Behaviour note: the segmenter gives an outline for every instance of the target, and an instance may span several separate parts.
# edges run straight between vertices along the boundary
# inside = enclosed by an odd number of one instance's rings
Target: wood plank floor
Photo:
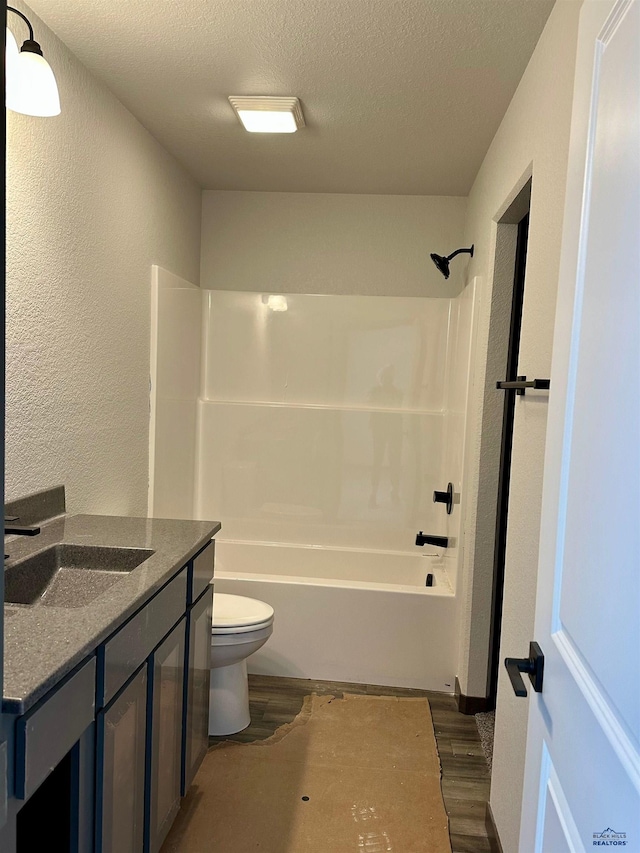
[[[491,853],[485,827],[485,804],[489,796],[490,777],[474,718],[458,712],[453,695],[425,691],[367,685],[249,675],[251,725],[241,733],[223,738],[210,738],[211,744],[224,740],[251,742],[269,737],[280,726],[292,720],[300,712],[305,696],[312,693],[320,695],[332,694],[340,697],[344,692],[362,694],[407,697],[426,697],[430,704],[442,769],[442,787],[444,800],[450,823],[450,833],[453,853]]]

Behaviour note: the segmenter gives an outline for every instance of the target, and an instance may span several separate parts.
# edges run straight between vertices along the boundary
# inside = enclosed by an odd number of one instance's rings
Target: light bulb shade
[[[18,96],[18,70],[17,66],[19,57],[18,47],[14,36],[7,26],[6,31],[6,48],[5,57],[6,79],[6,105],[9,106],[9,103],[15,101]]]
[[[18,55],[15,65],[15,69],[17,78],[15,86],[7,87],[7,95],[6,104],[9,109],[26,115],[46,117],[60,114],[61,110],[58,89],[54,74],[48,63],[40,54],[22,49]]]
[[[6,62],[8,66],[16,61],[19,53],[16,39],[11,31],[7,26],[6,31]]]

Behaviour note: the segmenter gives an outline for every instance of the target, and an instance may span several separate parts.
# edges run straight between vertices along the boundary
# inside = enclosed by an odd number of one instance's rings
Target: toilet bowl
[[[218,736],[235,733],[247,727],[250,723],[247,670],[246,659],[264,645],[273,631],[274,608],[264,602],[246,597],[214,592],[211,649],[210,701],[209,712],[209,734]]]

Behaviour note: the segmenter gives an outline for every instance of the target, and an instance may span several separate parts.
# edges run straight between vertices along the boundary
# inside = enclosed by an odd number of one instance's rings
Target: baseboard
[[[503,849],[489,802],[486,803],[485,824],[491,853],[503,853]]]
[[[460,683],[456,675],[455,682],[455,697],[459,712],[468,715],[472,715],[491,710],[490,701],[487,697],[481,697],[467,696],[461,693]]]

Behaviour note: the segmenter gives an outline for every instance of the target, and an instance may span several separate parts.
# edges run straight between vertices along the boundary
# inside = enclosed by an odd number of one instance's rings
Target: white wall
[[[317,294],[353,294],[379,296],[454,296],[462,290],[468,257],[463,255],[454,262],[450,279],[446,282],[429,258],[429,253],[448,254],[462,245],[466,199],[457,197],[400,196],[205,191],[203,195],[203,216],[201,286],[210,289]]]
[[[483,163],[470,194],[465,238],[476,243],[475,255],[469,267],[469,275],[479,275],[486,283],[479,319],[476,365],[480,370],[470,410],[467,482],[469,490],[466,529],[460,674],[462,693],[484,696],[491,589],[494,503],[477,503],[481,463],[480,452],[483,400],[499,377],[482,374],[486,358],[498,220],[531,173],[533,177],[530,226],[519,372],[532,377],[549,378],[559,260],[577,32],[580,1],[560,0],[556,4],[517,91]],[[542,475],[548,396],[543,394],[531,394],[517,400],[512,462],[501,657],[526,655],[533,632]],[[517,851],[528,703],[515,697],[502,667],[498,692],[491,804],[505,853]]]
[[[64,481],[70,510],[128,514],[146,514],[148,465],[150,292],[151,263],[157,263],[191,281],[199,281],[200,188],[102,84],[97,81],[27,7],[21,6],[32,20],[37,38],[58,79],[63,113],[55,118],[34,118],[8,112],[7,151],[7,375],[6,498],[11,498]],[[18,18],[9,16],[15,32],[24,37]]]

